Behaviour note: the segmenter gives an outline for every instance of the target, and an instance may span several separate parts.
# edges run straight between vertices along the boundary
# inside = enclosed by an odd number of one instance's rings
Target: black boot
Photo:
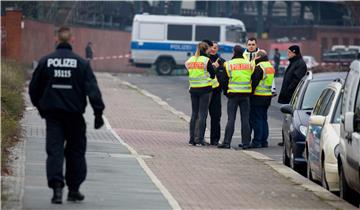
[[[70,201],[80,201],[84,200],[85,196],[78,191],[75,191],[69,190],[68,196],[67,200]]]
[[[53,188],[53,192],[54,192],[52,199],[51,198],[51,203],[56,204],[62,204],[62,197],[63,193],[62,188],[56,187],[58,188]]]
[[[231,148],[230,144],[220,144],[216,147],[223,149],[230,149]]]

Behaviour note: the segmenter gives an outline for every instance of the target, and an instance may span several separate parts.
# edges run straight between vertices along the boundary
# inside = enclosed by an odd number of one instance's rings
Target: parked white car
[[[319,64],[315,59],[313,56],[308,56],[304,55],[303,58],[305,62],[308,69],[314,68],[315,67],[319,65]]]
[[[339,191],[339,182],[337,158],[338,152],[338,147],[340,139],[340,115],[342,86],[344,81],[340,79],[338,79],[327,86],[323,91],[317,101],[311,116],[309,120],[308,131],[306,139],[306,149],[307,171],[307,175],[310,180],[319,181],[323,187],[331,191]]]
[[[344,89],[341,113],[340,131],[341,135],[339,147],[338,166],[339,170],[340,196],[345,199],[356,205],[359,205],[360,199],[359,192],[360,194],[360,61],[359,59],[352,62],[350,66],[350,70],[344,85]]]

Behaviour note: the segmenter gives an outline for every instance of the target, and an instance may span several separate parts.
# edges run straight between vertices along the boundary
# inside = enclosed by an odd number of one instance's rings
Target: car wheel
[[[158,61],[156,65],[156,69],[158,74],[161,75],[170,75],[172,72],[174,64],[172,60],[170,59],[162,59]]]
[[[307,171],[306,175],[307,173],[307,178],[312,181],[314,181],[313,177],[312,176],[311,167],[309,157],[308,150],[306,150],[307,165],[307,168],[306,173]]]
[[[304,172],[305,174],[305,169],[307,168],[303,167],[301,168],[299,164],[295,163],[295,154],[292,145],[290,145],[290,167],[295,171],[303,175],[305,175]]]
[[[326,178],[326,172],[324,166],[324,161],[322,161],[321,170],[321,184],[325,189],[329,190],[329,188]]]
[[[284,143],[283,146],[283,154],[282,156],[283,164],[287,166],[290,166],[290,161],[288,155],[287,156],[286,144]],[[282,132],[282,141],[284,142],[284,134]]]
[[[340,165],[339,170],[339,183],[340,193],[340,197],[345,200],[356,206],[360,205],[359,204],[359,201],[357,197],[358,197],[357,193],[350,188],[346,181],[345,176],[344,170],[342,165]]]

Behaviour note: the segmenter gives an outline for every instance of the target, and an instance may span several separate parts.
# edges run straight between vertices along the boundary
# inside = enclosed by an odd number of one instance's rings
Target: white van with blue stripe
[[[206,39],[218,42],[219,46],[219,52],[225,60],[231,58],[233,46],[237,44],[243,45],[246,40],[246,30],[242,21],[236,19],[226,18],[201,17],[173,16],[151,15],[143,14],[141,15],[135,15],[133,22],[131,48],[131,57],[130,61],[136,66],[149,67],[154,64],[159,75],[170,75],[173,69],[184,66],[185,61],[194,54],[196,50],[196,46],[199,41]]]

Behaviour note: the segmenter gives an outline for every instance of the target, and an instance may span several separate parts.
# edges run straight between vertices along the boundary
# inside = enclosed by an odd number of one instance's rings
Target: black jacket
[[[91,59],[93,59],[93,50],[92,49],[88,44],[86,48],[85,47],[86,58]]]
[[[307,69],[306,64],[303,59],[301,55],[298,55],[294,57],[290,59],[289,58],[290,63],[285,72],[281,89],[278,99],[278,102],[282,104],[287,104],[289,103],[294,92],[298,84],[301,80],[303,76],[305,76]]]
[[[189,91],[191,93],[207,93],[212,91],[212,86],[206,86],[208,87],[195,88],[191,87]],[[212,65],[212,63],[210,60],[207,65],[207,71],[209,72],[211,79],[214,79],[215,77],[215,71]],[[202,56],[209,57],[208,55],[202,52],[199,54]]]
[[[215,63],[218,58],[219,67],[215,69],[214,70],[216,76],[220,85],[218,88],[213,89],[213,91],[221,91],[223,89],[225,81],[223,80],[225,79],[223,73],[224,75],[225,70],[226,71],[224,67],[225,60],[222,58],[217,54],[213,55],[210,55],[210,59],[213,64],[214,61]]]
[[[240,97],[248,97],[252,94],[250,93],[227,93],[228,89],[229,79],[230,79],[228,75],[227,74],[226,70],[225,69],[223,76],[225,78],[224,81],[224,86],[223,91],[225,92],[223,92],[226,97],[230,98],[235,96]],[[237,56],[233,56],[232,59],[239,58],[244,58],[243,55],[239,55]]]
[[[72,48],[70,44],[64,43],[59,44],[54,52],[40,59],[39,63],[34,72],[29,87],[29,92],[32,103],[39,111],[43,118],[46,114],[61,113],[66,113],[81,114],[85,112],[85,108],[87,104],[87,95],[94,111],[95,115],[101,115],[105,107],[95,76],[92,71],[89,62],[72,52]]]
[[[251,105],[254,106],[266,106],[266,107],[270,106],[271,102],[272,96],[260,96],[252,95],[251,98]],[[263,71],[260,66],[255,66],[254,72],[253,73],[251,77],[252,83],[252,93],[254,93],[256,88],[259,84],[263,77]],[[264,58],[260,58],[255,60],[255,65],[256,65],[261,62],[268,61],[268,57],[266,55]]]

